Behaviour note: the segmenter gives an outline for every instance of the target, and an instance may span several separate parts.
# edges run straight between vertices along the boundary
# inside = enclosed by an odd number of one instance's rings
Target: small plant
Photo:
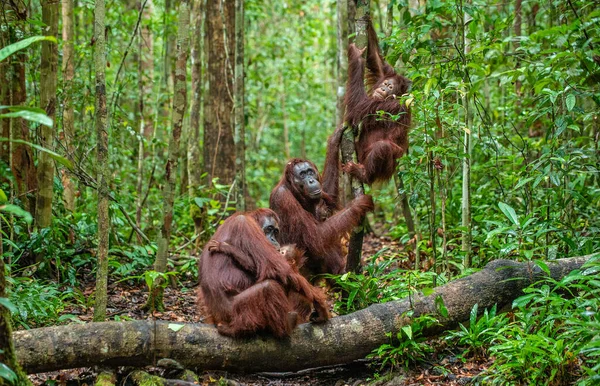
[[[406,368],[424,360],[434,349],[426,342],[426,338],[422,334],[423,330],[437,323],[438,320],[428,315],[423,315],[413,319],[411,324],[403,326],[396,334],[389,333],[385,334],[390,338],[390,343],[384,344],[372,352],[369,356],[371,358],[376,357],[381,358],[381,367],[390,366],[397,369],[400,366]]]
[[[481,317],[477,319],[478,309],[478,304],[475,304],[471,310],[469,324],[466,326],[461,323],[459,330],[451,332],[446,336],[445,340],[456,342],[462,346],[466,346],[466,350],[461,355],[465,356],[483,357],[486,353],[486,348],[489,347],[495,338],[499,329],[505,326],[508,322],[506,315],[496,315],[496,306],[494,305],[489,311],[486,309]]]

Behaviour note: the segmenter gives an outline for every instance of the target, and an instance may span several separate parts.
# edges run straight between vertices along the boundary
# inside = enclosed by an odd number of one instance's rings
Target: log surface
[[[279,340],[266,336],[244,339],[232,339],[219,335],[214,326],[200,323],[183,325],[177,332],[168,325],[182,326],[176,323],[147,320],[124,322],[109,322],[49,327],[17,332],[13,333],[19,361],[27,372],[32,373],[97,365],[142,366],[151,365],[163,358],[171,358],[192,370],[224,370],[240,372],[295,371],[308,368],[347,363],[362,358],[389,340],[385,333],[395,333],[410,321],[405,312],[412,310],[414,317],[424,314],[434,315],[440,321],[440,325],[428,332],[431,334],[454,327],[460,322],[468,320],[473,305],[477,303],[481,311],[496,304],[500,309],[522,294],[522,289],[546,276],[534,263],[520,263],[508,260],[494,260],[481,271],[439,287],[430,296],[416,296],[399,301],[377,304],[351,314],[336,317],[323,324],[303,324],[296,329],[290,338]],[[558,280],[573,270],[579,269],[592,255],[547,262],[553,279]],[[445,318],[440,315],[435,302],[438,297],[442,298],[449,314]]]

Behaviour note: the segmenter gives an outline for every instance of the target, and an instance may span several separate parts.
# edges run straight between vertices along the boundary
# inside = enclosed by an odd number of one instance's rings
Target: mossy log
[[[456,326],[458,322],[468,320],[473,305],[477,303],[480,310],[494,306],[503,307],[522,294],[522,289],[543,277],[544,273],[534,263],[519,263],[507,260],[494,260],[481,271],[439,287],[431,295],[374,305],[355,313],[336,317],[323,324],[303,324],[296,329],[290,338],[279,340],[266,336],[244,339],[233,339],[221,336],[211,324],[185,324],[181,329],[169,328],[170,322],[145,320],[141,321],[93,323],[51,327],[15,332],[14,336],[18,359],[27,372],[32,373],[98,365],[108,366],[115,365],[142,366],[150,365],[162,358],[171,358],[190,369],[205,370],[226,370],[239,372],[294,371],[307,368],[347,363],[364,357],[380,345],[389,341],[386,333],[395,332],[411,321],[406,312],[412,310],[414,317],[424,314],[434,315],[441,322],[437,329],[427,332],[432,334]],[[581,256],[548,263],[552,278],[560,279],[573,270],[580,268],[591,256]],[[442,298],[449,314],[445,317],[440,316],[436,300]]]

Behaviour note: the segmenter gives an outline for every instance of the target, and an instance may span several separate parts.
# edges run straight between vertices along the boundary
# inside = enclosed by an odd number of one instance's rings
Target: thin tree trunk
[[[58,57],[58,47],[57,43],[44,40],[41,44],[40,89],[40,104],[50,118],[55,119],[57,103],[56,97],[57,85]],[[37,205],[35,215],[36,224],[38,228],[48,228],[52,222],[52,210],[54,165],[48,153],[39,151],[37,172],[39,185],[37,199]],[[44,30],[44,35],[58,38],[59,0],[42,0],[42,22],[47,26]],[[53,142],[54,132],[53,128],[42,125],[38,131],[39,141],[40,146],[50,150],[54,149]]]
[[[95,106],[96,116],[95,124],[97,140],[97,164],[98,176],[97,180],[98,202],[98,242],[96,283],[94,315],[94,321],[104,321],[106,317],[108,271],[109,231],[110,226],[108,208],[109,199],[110,175],[108,156],[108,129],[107,124],[108,120],[105,73],[106,61],[105,20],[105,0],[96,0],[94,14],[94,33],[95,41],[94,56],[96,80],[96,102]]]
[[[166,269],[173,216],[173,207],[179,158],[180,139],[185,115],[187,108],[187,62],[189,47],[189,32],[190,14],[187,0],[182,0],[179,7],[179,21],[177,37],[177,56],[174,86],[174,92],[172,111],[172,134],[169,138],[168,157],[165,168],[165,174],[167,181],[163,188],[163,216],[157,243],[157,252],[154,267],[155,272],[165,273]],[[154,282],[145,307],[148,310],[152,311],[156,310],[160,311],[164,310],[163,298],[164,290],[163,281],[159,278]]]
[[[460,17],[459,22],[461,25],[462,54],[463,68],[464,73],[463,80],[465,91],[462,95],[462,101],[464,109],[464,124],[465,122],[463,149],[465,155],[463,159],[462,201],[461,199],[462,219],[461,224],[464,229],[462,235],[462,250],[464,254],[463,264],[465,268],[471,267],[472,259],[471,253],[472,247],[471,198],[470,190],[471,168],[471,153],[472,149],[471,136],[471,115],[469,101],[469,83],[466,56],[470,50],[466,26],[470,20],[470,16],[464,12],[462,0],[460,2]]]
[[[285,83],[285,78],[282,76],[280,80],[282,86],[281,97],[281,102],[283,133],[284,153],[286,160],[291,158],[290,146],[289,133],[289,129],[287,120],[286,103],[286,91],[287,89]]]
[[[62,69],[63,73],[63,133],[62,138],[65,144],[67,151],[67,158],[73,159],[74,148],[73,144],[75,131],[74,130],[74,110],[72,96],[74,73],[74,63],[75,59],[74,44],[73,0],[62,0],[62,27],[63,49]],[[63,187],[63,197],[66,210],[72,212],[75,210],[75,189],[69,172],[65,168],[61,168],[61,176]]]
[[[206,2],[206,35],[205,47],[207,54],[207,62],[208,92],[204,102],[204,164],[208,177],[208,184],[212,185],[212,179],[218,177],[221,184],[230,184],[234,181],[235,173],[235,151],[233,118],[234,106],[233,89],[234,69],[234,43],[235,5],[234,1],[217,0]]]
[[[516,64],[515,63],[516,68],[520,68],[520,62],[518,54],[518,50],[520,46],[520,41],[522,33],[522,0],[516,0],[515,5],[514,31],[515,35],[513,42],[515,54],[518,56],[515,56]],[[516,100],[517,104],[517,114],[518,116],[521,104],[521,81],[517,78],[515,82],[515,91],[517,98]]]
[[[346,271],[350,271],[357,272],[361,270],[361,262],[362,248],[364,233],[364,217],[361,222],[363,224],[355,229],[352,233],[349,241],[346,267]],[[367,47],[366,23],[361,20],[362,15],[369,14],[370,0],[358,0],[356,3],[356,34],[355,43],[360,48]],[[347,163],[352,161],[358,163],[355,148],[355,138],[358,137],[358,128],[350,127],[344,134],[341,144],[341,155],[342,163]],[[350,178],[350,184],[353,198],[355,198],[364,194],[364,186],[357,180]]]
[[[150,26],[153,10],[152,1],[149,0],[143,10],[142,23],[139,34],[139,60],[138,83],[139,100],[138,107],[140,118],[138,153],[138,159],[136,191],[136,225],[141,228],[142,218],[142,206],[144,198],[143,186],[144,184],[144,171],[145,161],[149,153],[148,148],[154,134],[154,126],[151,111],[147,106],[146,102],[153,98],[154,52],[153,45],[153,33]],[[141,240],[138,234],[138,240]]]
[[[193,44],[191,57],[192,85],[192,94],[190,118],[190,134],[188,146],[188,154],[189,188],[188,192],[189,196],[190,214],[193,221],[197,238],[196,248],[202,240],[200,235],[204,229],[204,225],[206,208],[196,203],[195,198],[200,197],[201,193],[200,188],[202,182],[201,178],[203,171],[201,166],[200,141],[201,110],[203,102],[203,71],[203,17],[205,10],[204,0],[197,1],[194,13]]]
[[[234,96],[235,116],[234,141],[235,147],[235,168],[236,210],[241,211],[246,211],[246,203],[245,199],[246,195],[245,162],[245,133],[244,110],[245,106],[244,101],[245,94],[244,73],[244,0],[235,0],[235,83],[235,92]]]

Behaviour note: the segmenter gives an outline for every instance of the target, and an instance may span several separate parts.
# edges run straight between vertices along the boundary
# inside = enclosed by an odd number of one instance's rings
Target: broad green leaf
[[[52,119],[45,114],[26,110],[19,111],[13,112],[8,113],[0,114],[0,118],[21,118],[50,127],[52,127],[53,123]]]
[[[519,221],[516,213],[514,209],[510,206],[500,201],[498,205],[500,209],[505,215],[514,225],[519,226]]]
[[[402,331],[405,333],[409,340],[412,340],[412,335],[413,337],[412,331],[412,327],[409,325],[402,327]]]
[[[537,266],[548,275],[550,275],[550,270],[547,264],[544,262],[540,260],[536,260],[534,261]]]
[[[11,44],[4,48],[0,50],[0,62],[16,52],[22,49],[26,48],[33,43],[41,41],[48,41],[57,42],[56,38],[49,36],[32,36],[34,37],[27,38],[15,43]]]
[[[2,378],[6,380],[11,384],[15,384],[17,380],[17,377],[15,373],[8,366],[3,363],[0,363],[0,378]]]
[[[0,191],[0,204],[2,204],[8,201],[8,199],[5,193],[1,188]]]
[[[11,213],[17,216],[22,217],[23,217],[25,221],[29,224],[33,221],[31,214],[23,209],[15,205],[9,204],[6,205],[4,205],[0,206],[0,211],[5,212]]]
[[[185,325],[183,324],[179,324],[169,323],[168,326],[169,329],[175,332],[177,332],[182,329]]]
[[[12,304],[8,298],[0,297],[0,306],[2,306],[8,309],[11,313],[15,314],[18,311],[16,307]]]
[[[576,103],[576,98],[574,94],[568,94],[566,98],[566,106],[568,111],[572,111]]]
[[[0,143],[5,141],[22,144],[30,146],[38,150],[46,153],[52,158],[70,170],[72,170],[73,166],[71,162],[66,158],[50,150],[38,145],[22,140],[11,139],[3,137],[0,137]]]

